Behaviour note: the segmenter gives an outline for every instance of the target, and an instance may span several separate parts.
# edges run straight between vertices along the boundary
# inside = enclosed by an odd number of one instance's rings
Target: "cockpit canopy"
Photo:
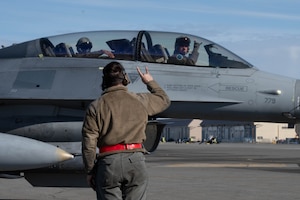
[[[81,58],[96,59],[115,59],[136,61],[167,64],[174,64],[179,65],[184,63],[180,62],[171,62],[171,58],[175,52],[176,44],[176,39],[181,37],[188,38],[190,44],[186,56],[187,57],[192,54],[197,45],[201,45],[197,49],[197,57],[194,62],[186,62],[184,65],[203,67],[238,68],[249,68],[253,66],[233,53],[217,44],[203,38],[188,34],[167,32],[151,31],[95,31],[93,32],[84,32],[60,35],[44,38],[42,38],[0,49],[0,58],[13,58],[36,57],[67,57],[76,59]],[[79,42],[81,48],[89,48],[87,54],[82,54],[82,49],[78,50]],[[113,58],[107,55],[107,51],[111,52],[114,56]],[[178,55],[177,60],[182,59]]]

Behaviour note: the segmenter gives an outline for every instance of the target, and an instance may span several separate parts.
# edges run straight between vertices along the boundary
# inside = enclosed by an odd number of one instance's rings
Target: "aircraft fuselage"
[[[299,110],[300,82],[297,80],[263,72],[254,68],[242,69],[234,69],[187,66],[145,63],[137,61],[120,61],[124,66],[132,82],[129,86],[129,90],[136,92],[145,92],[147,88],[143,87],[136,71],[136,66],[144,67],[148,66],[151,73],[168,94],[172,102],[168,110],[155,117],[180,118],[191,118],[248,121],[262,121],[296,123],[299,119],[300,112]],[[110,60],[75,58],[77,59],[67,58],[46,58],[24,58],[7,60],[4,66],[5,71],[1,68],[0,78],[5,81],[0,90],[0,117],[2,122],[0,132],[4,132],[25,125],[58,121],[78,121],[82,120],[85,108],[91,101],[101,96],[101,70]],[[289,119],[287,114],[292,115]]]
[[[148,92],[135,69],[138,65],[142,70],[147,66],[153,77],[167,93],[171,101],[171,105],[168,109],[156,116],[149,118],[189,118],[223,120],[277,122],[296,124],[300,122],[300,80],[261,71],[228,50],[206,39],[187,34],[149,31],[97,31],[62,35],[38,39],[0,49],[0,78],[2,82],[0,86],[0,137],[4,137],[2,133],[13,134],[28,137],[45,142],[81,142],[81,128],[85,110],[91,101],[101,96],[102,68],[111,61],[119,61],[124,67],[132,83],[127,86],[131,92]],[[148,149],[155,150],[158,144],[163,125],[152,120],[147,128],[146,133],[150,141]],[[183,36],[188,38],[195,43],[187,55],[179,55],[173,43]],[[81,37],[89,37],[92,42],[93,50],[88,54],[81,54],[74,51],[78,46],[76,42]],[[73,154],[81,154],[78,146],[62,148]],[[83,163],[70,163],[70,166],[79,166],[78,169],[83,170]],[[8,158],[15,154],[2,154]],[[35,160],[25,165],[30,167]],[[1,145],[12,147],[0,141]],[[174,52],[173,56],[168,52]],[[18,169],[24,169],[23,165]],[[113,53],[114,57],[108,55]]]

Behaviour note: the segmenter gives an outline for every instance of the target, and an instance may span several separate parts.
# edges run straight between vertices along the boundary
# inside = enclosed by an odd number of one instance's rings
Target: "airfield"
[[[299,199],[300,171],[300,145],[292,144],[274,144],[224,143],[207,145],[195,143],[190,144],[161,143],[156,151],[147,156],[147,163],[149,175],[149,181],[148,200],[180,200],[184,199],[191,200],[207,199],[212,200],[256,200],[260,199],[267,200],[282,200]],[[19,200],[23,199],[48,200],[71,200],[96,199],[94,191],[89,188],[51,188],[33,187],[22,178],[20,179],[0,179],[0,200],[9,199]]]

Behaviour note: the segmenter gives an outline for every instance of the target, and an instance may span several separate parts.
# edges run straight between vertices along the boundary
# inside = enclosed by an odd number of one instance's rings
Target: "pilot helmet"
[[[92,43],[87,37],[83,37],[79,39],[76,45],[78,53],[89,53],[89,51],[90,53],[92,46],[93,48]]]
[[[187,37],[178,37],[177,39],[176,37],[175,48],[181,47],[179,46],[184,46],[189,47],[190,46],[190,42],[191,42],[189,38]]]

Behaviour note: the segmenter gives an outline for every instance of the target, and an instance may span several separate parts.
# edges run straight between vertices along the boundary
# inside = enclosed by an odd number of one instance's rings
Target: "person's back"
[[[104,92],[101,97],[91,103],[87,109],[82,131],[83,135],[82,148],[83,158],[88,175],[87,177],[88,181],[96,190],[98,199],[122,199],[122,196],[131,199],[145,199],[148,179],[145,163],[145,159],[143,154],[144,150],[142,144],[146,137],[145,133],[148,116],[161,112],[169,106],[170,102],[169,98],[160,86],[154,81],[147,68],[144,75],[139,68],[137,69],[142,81],[146,84],[148,89],[152,93],[135,93],[129,92],[126,86],[129,82],[128,78],[123,67],[117,62],[112,62],[105,67],[103,71],[103,77],[102,88]],[[92,173],[94,167],[97,169],[95,179],[96,185],[93,185]],[[96,158],[96,147],[100,148],[97,160],[97,164],[94,166],[94,162]]]
[[[110,121],[111,126],[105,127],[100,131],[106,134],[102,140],[102,145],[109,145],[121,143],[135,143],[140,142],[145,139],[144,135],[139,134],[143,132],[144,124],[148,122],[144,119],[148,119],[148,115],[147,111],[141,101],[138,100],[137,95],[131,93],[127,91],[124,86],[115,86],[112,90],[108,89],[96,103],[98,104],[97,106],[101,111],[102,117],[104,121]]]

